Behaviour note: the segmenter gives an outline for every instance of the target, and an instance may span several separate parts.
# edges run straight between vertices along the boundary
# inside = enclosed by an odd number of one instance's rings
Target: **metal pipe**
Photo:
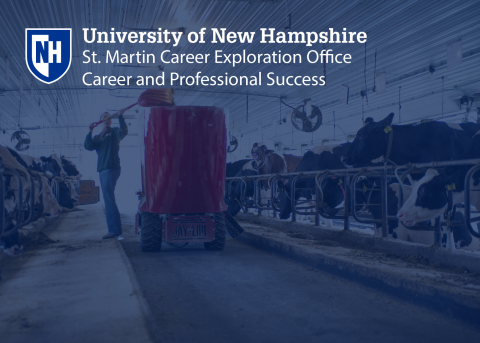
[[[309,212],[302,212],[297,210],[297,203],[295,193],[296,195],[296,189],[295,187],[297,180],[303,176],[304,175],[300,174],[293,178],[291,188],[291,200],[292,212],[293,212],[300,215],[310,215],[313,213]],[[305,210],[309,209],[316,208],[316,206],[307,206],[307,207],[300,208]]]
[[[356,212],[357,205],[356,202],[356,195],[355,197],[357,179],[361,176],[365,176],[364,175],[361,170],[353,177],[350,183],[350,187],[351,191],[350,190],[352,201],[351,199],[352,204],[352,208],[351,213],[353,217],[357,222],[369,224],[376,224],[383,223],[383,219],[363,219],[359,218]]]
[[[386,175],[382,175],[384,176],[381,176],[381,193],[382,215],[382,237],[388,237],[388,207],[387,203],[388,199],[387,194],[387,179]]]
[[[39,197],[40,211],[40,216],[43,212],[43,195],[42,190],[43,192],[43,187],[42,180],[40,175],[34,173],[30,173],[31,178],[33,178],[37,180],[39,184],[39,187],[38,194],[42,196]]]
[[[22,224],[22,226],[26,225],[33,221],[34,216],[35,198],[35,192],[34,181],[32,177],[28,177],[30,185],[30,193],[29,206],[30,208],[28,217]]]
[[[441,235],[440,231],[441,225],[441,217],[439,217],[435,219],[435,223],[434,240],[434,245],[439,247],[441,244]]]
[[[5,202],[5,186],[3,174],[4,172],[3,164],[0,161],[0,236],[1,238],[5,228],[5,206],[4,208]]]
[[[349,204],[350,200],[349,198],[350,194],[349,190],[350,176],[347,175],[345,179],[345,190],[344,209],[344,230],[350,230],[349,216],[350,214]]]
[[[22,224],[23,218],[23,186],[21,178],[19,174],[15,169],[4,166],[4,173],[8,175],[14,176],[17,182],[17,210],[16,223],[15,227],[8,231],[2,233],[2,237],[4,237],[12,234],[20,228]]]
[[[355,168],[347,169],[325,170],[317,171],[301,172],[304,175],[318,175],[327,173],[331,173],[335,176],[347,176],[345,175],[361,171],[368,172],[382,172],[385,170],[393,172],[397,168],[406,168],[411,166],[417,168],[434,168],[450,166],[465,165],[472,165],[480,163],[480,159],[467,159],[469,160],[450,161],[438,162],[434,162],[411,164],[400,166],[389,165],[385,167],[377,167]],[[252,178],[268,178],[272,176],[272,175],[276,175],[282,178],[287,178],[300,174],[300,172],[292,172],[290,173],[268,174],[256,175],[249,176]],[[229,177],[228,180],[238,178],[240,177]]]
[[[479,165],[473,166],[467,173],[465,179],[464,190],[465,188],[464,195],[464,201],[465,207],[464,209],[465,225],[472,236],[477,237],[475,238],[480,238],[480,233],[475,231],[472,227],[471,224],[470,218],[471,214],[470,205],[470,201],[471,187],[470,180],[474,173],[480,170],[480,163]]]

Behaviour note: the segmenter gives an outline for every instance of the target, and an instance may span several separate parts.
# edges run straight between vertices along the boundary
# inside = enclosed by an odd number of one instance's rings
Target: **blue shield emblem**
[[[39,80],[45,83],[50,84],[60,79],[68,70],[71,64],[72,50],[72,29],[26,29],[25,45],[26,61],[27,66],[31,73]]]

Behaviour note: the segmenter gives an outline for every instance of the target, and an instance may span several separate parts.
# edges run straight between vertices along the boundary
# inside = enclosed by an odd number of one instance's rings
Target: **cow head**
[[[61,158],[61,163],[62,167],[67,175],[70,176],[75,176],[79,175],[79,172],[76,167],[74,163],[68,160],[63,156]]]
[[[280,210],[279,217],[281,219],[287,219],[289,218],[292,211],[291,202],[290,192],[291,178],[285,185],[282,181],[278,181],[279,193],[278,197],[279,199],[279,206]]]
[[[65,181],[61,180],[60,182],[60,179],[58,183],[59,191],[59,205],[68,209],[72,209],[74,206],[74,202],[71,196],[71,193],[70,188]]]
[[[53,216],[55,215],[59,215],[60,214],[62,210],[57,201],[54,195],[46,177],[42,176],[41,175],[42,185],[42,189],[41,193],[42,197],[43,209],[44,213],[47,213]]]
[[[51,173],[55,176],[61,176],[61,168],[57,161],[50,156],[51,157],[47,157],[43,156],[39,158],[41,159],[41,160],[44,164],[44,168],[46,172],[50,172]]]
[[[397,217],[406,226],[412,226],[416,223],[433,219],[438,217],[447,209],[448,203],[447,185],[451,185],[458,177],[459,173],[454,173],[449,175],[430,168],[425,174],[425,176],[415,183],[411,190],[411,194],[398,212]]]
[[[333,215],[339,210],[334,209],[344,200],[344,192],[341,179],[333,178],[327,178],[322,181],[321,187],[323,194],[323,209],[326,214]],[[279,215],[280,219],[289,219],[292,212],[291,199],[291,186],[294,177],[291,177],[285,186],[281,181],[278,182],[279,188],[279,201],[280,213]],[[312,193],[311,189],[314,189],[315,185],[315,181],[312,179],[299,179],[296,184],[295,201],[302,197],[308,199],[312,199]]]
[[[79,196],[76,190],[75,189],[75,181],[72,179],[66,178],[65,181],[70,189],[70,191],[71,197],[74,202],[78,201]]]
[[[345,191],[343,182],[343,178],[330,177],[323,180],[321,184],[321,187],[323,195],[323,199],[320,199],[320,194],[317,195],[317,201],[322,201],[321,205],[323,208],[323,212],[328,215],[335,215],[339,210],[335,208],[339,205],[344,201],[345,197]]]
[[[386,152],[388,143],[388,134],[389,130],[388,128],[391,124],[395,113],[391,113],[385,118],[378,122],[374,122],[372,118],[367,118],[363,127],[358,131],[354,140],[343,157],[343,162],[348,165],[353,165],[359,163],[373,162],[384,156]]]
[[[245,192],[245,197],[254,197],[254,183],[252,179],[246,181],[246,185],[241,182],[237,182],[233,191],[229,195],[227,206],[227,210],[230,215],[234,216],[242,209],[241,205],[240,200],[242,196],[242,190],[246,191]],[[244,169],[239,172],[236,176],[247,176],[258,175],[258,171],[249,169]]]
[[[263,143],[254,143],[252,148],[251,150],[251,154],[253,159],[261,162],[264,161],[267,155],[273,152],[273,150],[268,150],[265,144]]]

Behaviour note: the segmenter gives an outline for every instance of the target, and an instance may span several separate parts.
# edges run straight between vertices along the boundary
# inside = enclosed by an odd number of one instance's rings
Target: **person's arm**
[[[123,116],[123,114],[125,111],[126,110],[121,110],[121,112],[118,117],[119,118],[120,128],[116,130],[116,135],[118,140],[122,140],[128,133],[128,127]]]
[[[85,139],[84,146],[85,149],[91,151],[95,150],[97,147],[97,142],[93,141],[92,136],[92,134],[93,128],[91,124],[89,128],[90,130]]]

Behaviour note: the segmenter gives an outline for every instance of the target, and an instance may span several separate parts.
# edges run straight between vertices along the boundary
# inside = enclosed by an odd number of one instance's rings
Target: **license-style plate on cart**
[[[171,243],[194,242],[209,242],[214,240],[215,234],[215,221],[208,216],[173,216],[169,216],[168,220],[163,222],[162,225],[163,241]]]

